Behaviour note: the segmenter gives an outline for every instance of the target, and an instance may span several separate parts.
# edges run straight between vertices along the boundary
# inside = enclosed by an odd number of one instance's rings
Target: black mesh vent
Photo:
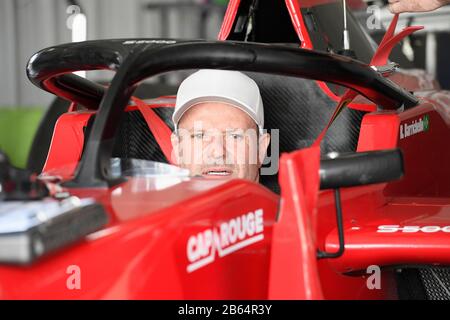
[[[125,159],[133,158],[138,159],[150,160],[167,163],[168,162],[157,143],[153,135],[150,131],[147,124],[140,111],[136,110],[137,111],[130,111],[125,113],[120,126],[113,152],[113,157],[117,157]],[[170,127],[173,131],[173,125],[171,119],[173,108],[165,107],[153,109]]]
[[[405,300],[417,300],[421,299],[434,300],[450,300],[450,267],[421,267],[419,268],[406,268],[397,270],[397,279],[399,298]]]
[[[424,269],[420,269],[419,272],[425,288],[428,299],[433,300],[450,300],[450,268],[428,268]]]

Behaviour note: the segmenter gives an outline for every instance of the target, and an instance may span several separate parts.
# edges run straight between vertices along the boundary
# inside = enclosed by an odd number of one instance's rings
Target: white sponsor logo
[[[123,42],[124,45],[139,44],[173,44],[177,42],[173,40],[128,40]]]
[[[221,223],[219,227],[207,229],[195,235],[190,236],[187,242],[187,257],[190,263],[187,267],[187,272],[190,273],[215,261],[216,252],[219,258],[223,257],[234,252],[264,239],[264,227],[263,210],[259,209]]]
[[[430,116],[426,115],[422,118],[422,117],[416,120],[415,120],[411,123],[410,124],[404,123],[400,125],[400,139],[403,139],[408,137],[428,130],[429,124],[429,117]]]
[[[442,232],[446,233],[450,233],[450,226],[410,226],[388,225],[380,225],[382,226],[378,226],[378,228],[377,232],[380,233],[393,233],[397,232],[410,233],[415,233],[419,232],[428,233]]]

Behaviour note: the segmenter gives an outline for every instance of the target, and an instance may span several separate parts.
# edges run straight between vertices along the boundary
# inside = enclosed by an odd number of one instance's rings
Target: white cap
[[[255,81],[243,73],[236,71],[203,69],[192,74],[183,81],[179,87],[177,94],[175,107],[172,119],[175,126],[175,130],[177,130],[179,120],[188,109],[195,105],[206,102],[221,102],[229,104],[240,109],[249,115],[256,123],[261,134],[264,126],[264,113],[263,104],[259,89]]]

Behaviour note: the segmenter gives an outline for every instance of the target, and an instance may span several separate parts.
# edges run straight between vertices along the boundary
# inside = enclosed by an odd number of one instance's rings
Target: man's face
[[[172,142],[174,149],[174,160],[178,166],[189,169],[193,176],[199,175],[209,177],[232,177],[258,181],[259,177],[259,170],[270,140],[269,134],[258,135],[258,127],[251,117],[241,110],[230,105],[218,102],[205,102],[192,107],[185,112],[178,124],[178,134],[172,136]]]

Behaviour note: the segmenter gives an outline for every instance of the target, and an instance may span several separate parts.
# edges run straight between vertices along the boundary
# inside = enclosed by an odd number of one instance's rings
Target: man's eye
[[[230,137],[235,140],[241,140],[243,137],[243,135],[238,133],[234,133],[230,134]]]
[[[193,133],[191,136],[191,138],[200,139],[201,139],[205,136],[204,135],[203,133]]]

